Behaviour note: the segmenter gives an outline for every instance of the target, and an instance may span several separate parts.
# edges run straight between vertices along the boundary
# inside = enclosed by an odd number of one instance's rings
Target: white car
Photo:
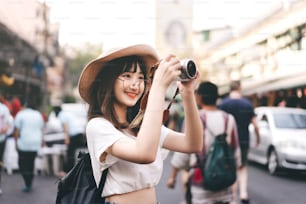
[[[301,170],[306,171],[306,110],[297,108],[279,107],[259,107],[255,108],[260,134],[260,142],[259,146],[255,147],[256,138],[253,126],[250,124],[250,151],[247,159],[267,166],[270,174],[275,174],[282,169]]]

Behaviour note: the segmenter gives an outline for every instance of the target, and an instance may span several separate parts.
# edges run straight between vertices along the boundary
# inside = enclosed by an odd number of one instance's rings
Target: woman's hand
[[[177,84],[179,88],[181,96],[183,97],[184,95],[193,94],[197,87],[201,77],[200,78],[200,73],[201,72],[197,71],[196,76],[195,78],[188,81],[183,81],[185,82],[178,81]]]
[[[176,80],[181,73],[181,64],[179,60],[175,55],[171,54],[168,55],[168,56],[161,61],[156,71],[155,72],[153,79],[153,84],[157,84],[162,87],[166,89],[167,89],[172,82]]]

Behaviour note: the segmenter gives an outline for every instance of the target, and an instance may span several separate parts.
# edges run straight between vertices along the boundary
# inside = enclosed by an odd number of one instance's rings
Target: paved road
[[[0,197],[0,204],[55,204],[55,200],[57,189],[57,178],[53,176],[40,175],[36,175],[33,186],[33,191],[30,193],[25,193],[21,192],[23,185],[23,181],[21,176],[17,171],[11,175],[3,174],[2,183],[3,194]],[[170,157],[169,156],[165,163],[164,172],[160,183],[158,186],[157,191],[159,202],[163,204],[179,204],[183,199],[180,182],[177,184],[177,188],[173,190],[168,189],[166,186],[166,180],[170,173],[170,166],[168,161]]]
[[[264,167],[254,164],[250,165],[249,179],[250,183],[249,190],[250,197],[252,198],[252,204],[304,204],[306,199],[305,188],[306,190],[306,174],[299,174],[274,176],[270,176]],[[36,175],[34,182],[33,192],[29,193],[24,193],[20,191],[23,186],[23,182],[19,173],[15,173],[11,175],[4,174],[2,184],[3,194],[0,198],[0,204],[55,204],[55,200],[57,183],[57,178],[52,176]],[[169,156],[165,163],[164,170],[160,184],[157,187],[157,191],[158,199],[161,204],[180,204],[183,199],[181,184],[179,182],[174,190],[166,188],[166,180],[170,173]]]
[[[172,154],[171,156],[171,152],[164,163],[164,169],[161,180],[158,186],[157,187],[157,193],[158,201],[162,204],[180,204],[184,199],[183,190],[182,185],[180,181],[180,175],[178,176],[177,181],[176,187],[173,189],[171,189],[167,188],[166,183],[166,182],[170,175],[171,171],[170,161]]]
[[[305,192],[306,186],[306,172],[291,172],[289,173],[283,172],[276,176],[269,175],[267,170],[265,166],[260,165],[250,162],[249,169],[249,195],[252,200],[252,204],[306,204],[306,196]]]
[[[3,176],[2,187],[3,193],[0,197],[0,203],[3,204],[55,204],[56,184],[57,178],[52,176],[47,176],[37,175],[34,180],[33,191],[29,193],[25,193],[21,192],[23,185],[23,179],[19,173],[14,173],[13,175],[9,175],[5,174]]]

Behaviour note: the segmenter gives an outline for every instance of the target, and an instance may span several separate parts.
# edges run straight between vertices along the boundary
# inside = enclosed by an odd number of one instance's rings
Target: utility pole
[[[47,5],[45,1],[43,1],[42,4],[42,9],[43,25],[43,29],[42,33],[43,39],[43,50],[42,55],[39,60],[42,60],[43,66],[44,64],[43,73],[43,85],[42,89],[43,93],[42,100],[42,111],[47,112],[48,102],[49,97],[48,88],[47,68],[50,64],[49,60],[50,61],[48,53],[48,48],[49,28],[49,21],[47,13]]]

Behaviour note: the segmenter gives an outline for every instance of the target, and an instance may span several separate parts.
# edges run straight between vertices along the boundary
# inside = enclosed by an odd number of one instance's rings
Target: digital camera
[[[195,64],[193,60],[189,59],[184,59],[180,61],[181,63],[182,68],[181,71],[182,72],[179,76],[178,80],[181,81],[188,81],[195,78],[197,74],[197,69]]]

